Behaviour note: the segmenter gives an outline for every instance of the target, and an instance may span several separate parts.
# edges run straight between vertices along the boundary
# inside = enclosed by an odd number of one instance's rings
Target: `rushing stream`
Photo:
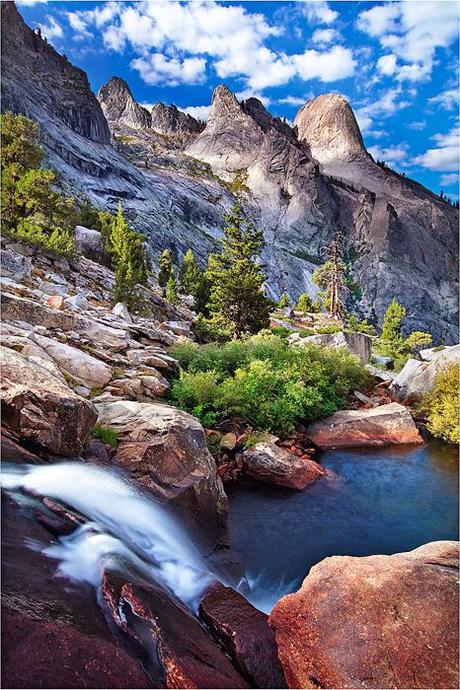
[[[30,500],[18,491],[54,498],[79,511],[89,521],[43,551],[58,561],[58,574],[73,580],[89,582],[98,589],[105,567],[135,569],[173,593],[193,611],[210,583],[218,579],[239,589],[259,608],[268,612],[281,596],[297,588],[312,565],[330,555],[364,555],[406,551],[433,540],[458,538],[458,493],[456,451],[439,444],[410,448],[338,451],[323,454],[321,460],[329,475],[301,493],[260,484],[240,484],[229,487],[231,545],[240,554],[246,577],[239,583],[216,574],[182,526],[169,511],[138,491],[127,479],[113,471],[77,462],[35,466],[4,464],[1,485],[24,500]],[[40,548],[39,544],[30,544],[31,548]]]

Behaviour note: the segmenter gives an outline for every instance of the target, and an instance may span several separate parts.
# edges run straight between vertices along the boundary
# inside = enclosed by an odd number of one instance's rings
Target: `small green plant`
[[[376,332],[375,327],[371,324],[366,319],[359,321],[356,316],[351,315],[348,320],[347,330],[353,332],[358,332],[370,335],[375,335]]]
[[[295,309],[304,313],[304,314],[308,313],[312,311],[312,301],[308,293],[303,292],[300,296],[296,305]]]
[[[171,270],[170,276],[166,285],[166,299],[172,304],[176,305],[179,303],[179,299],[177,287],[177,283],[175,275],[174,270]]]
[[[413,351],[421,348],[426,347],[432,344],[432,336],[430,333],[419,331],[412,331],[405,341],[406,348],[410,351]]]
[[[172,261],[171,254],[169,249],[164,249],[160,257],[159,261],[159,265],[158,282],[161,287],[165,288],[171,275],[172,269]]]
[[[114,429],[97,424],[94,428],[92,432],[92,437],[100,440],[104,443],[114,448],[118,446],[118,433]]]

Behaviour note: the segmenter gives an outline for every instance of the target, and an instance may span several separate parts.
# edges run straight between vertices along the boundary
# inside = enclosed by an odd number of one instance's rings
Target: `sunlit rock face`
[[[255,97],[240,103],[224,84],[215,89],[212,108],[206,127],[173,107],[158,103],[151,114],[133,100],[128,87],[115,81],[110,98],[100,96],[115,138],[110,146],[108,124],[83,72],[70,64],[24,24],[13,3],[2,3],[4,40],[3,71],[3,107],[24,113],[40,122],[47,162],[58,170],[68,188],[75,194],[86,194],[96,205],[113,210],[121,203],[130,222],[145,233],[154,262],[166,245],[177,262],[191,247],[202,265],[217,248],[223,225],[222,217],[238,196],[256,224],[264,229],[266,246],[263,257],[267,274],[266,291],[275,299],[285,290],[294,300],[302,291],[315,295],[312,273],[321,260],[321,251],[341,228],[353,281],[360,286],[347,308],[381,323],[388,303],[395,297],[407,308],[406,330],[430,330],[436,342],[454,343],[457,334],[458,212],[415,181],[378,166],[365,149],[352,109],[342,96],[326,94],[304,105],[296,118],[294,128],[269,113]]]
[[[148,110],[137,104],[132,95],[128,85],[124,80],[118,77],[112,77],[108,82],[101,87],[98,94],[98,99],[104,114],[108,122],[114,122],[138,129],[148,129],[151,125],[151,116]]]

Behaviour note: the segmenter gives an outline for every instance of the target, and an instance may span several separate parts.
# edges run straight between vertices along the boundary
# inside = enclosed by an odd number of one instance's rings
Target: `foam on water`
[[[152,501],[129,482],[110,470],[75,462],[35,466],[6,466],[2,472],[2,487],[11,491],[22,489],[59,500],[76,509],[91,520],[68,536],[60,537],[58,544],[45,548],[44,553],[60,561],[58,574],[74,580],[88,582],[96,587],[100,586],[103,572],[108,567],[120,566],[122,562],[133,565],[140,572],[159,583],[172,592],[189,607],[195,610],[205,590],[217,578],[208,566],[183,527],[166,508]]]

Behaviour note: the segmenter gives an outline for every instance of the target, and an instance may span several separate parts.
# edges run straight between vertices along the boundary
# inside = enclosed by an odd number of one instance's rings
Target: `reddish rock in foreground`
[[[2,503],[2,688],[147,688],[152,686],[136,653],[124,649],[108,628],[91,586],[82,584],[77,585],[55,575],[57,562],[26,545],[32,543],[42,548],[54,543],[49,533],[9,498],[4,496]]]
[[[272,443],[262,442],[255,445],[243,453],[243,466],[246,475],[256,480],[300,490],[313,483],[325,473],[324,469],[315,461],[300,457]]]
[[[150,661],[148,669],[154,681],[154,687],[167,688],[249,688],[247,684],[234,668],[228,658],[206,633],[195,618],[168,594],[159,588],[144,584],[140,585],[124,581],[121,577],[105,572],[102,593],[108,608],[118,626],[133,639],[141,642]]]
[[[277,648],[273,631],[268,627],[267,615],[256,609],[240,594],[231,588],[220,586],[208,592],[200,604],[200,616],[207,625],[211,632],[222,645],[246,679],[251,683],[251,687],[270,688],[285,688],[286,684],[277,653]]]
[[[399,444],[422,444],[423,440],[407,408],[397,403],[390,403],[370,409],[344,410],[336,413],[329,417],[312,424],[307,428],[307,435],[311,441],[321,449],[343,448],[350,447],[378,447]]]
[[[458,542],[440,541],[424,545],[410,552],[386,556],[380,555],[365,557],[330,557],[313,567],[298,592],[283,597],[271,612],[269,623],[275,632],[280,660],[290,688],[458,688]]]

